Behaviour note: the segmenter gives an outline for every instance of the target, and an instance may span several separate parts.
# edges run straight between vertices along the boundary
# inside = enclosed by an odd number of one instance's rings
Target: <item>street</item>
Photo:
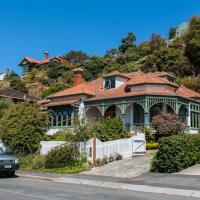
[[[49,181],[20,178],[22,177],[17,177],[15,178],[0,178],[0,200],[39,200],[37,199],[46,200],[93,200],[95,199],[100,200],[104,200],[108,199],[111,200],[152,200],[158,199],[165,200],[195,200],[199,198],[196,198],[170,195],[156,194],[130,191],[126,190],[108,189],[90,186],[86,186],[62,183],[57,183]]]

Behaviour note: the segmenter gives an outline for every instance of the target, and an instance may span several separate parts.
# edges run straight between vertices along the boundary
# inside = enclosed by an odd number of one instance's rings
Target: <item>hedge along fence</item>
[[[151,171],[156,172],[165,173],[169,173],[178,172],[193,165],[200,163],[200,135],[194,135],[178,134],[180,135],[169,136],[171,137],[162,138],[159,143],[159,148],[157,153],[153,159],[152,162]]]

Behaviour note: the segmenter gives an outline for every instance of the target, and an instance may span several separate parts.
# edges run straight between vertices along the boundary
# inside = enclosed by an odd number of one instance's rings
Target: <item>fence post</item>
[[[94,134],[93,139],[93,165],[96,166],[96,137]]]

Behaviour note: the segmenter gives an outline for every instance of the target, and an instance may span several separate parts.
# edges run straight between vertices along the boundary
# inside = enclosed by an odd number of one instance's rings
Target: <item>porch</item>
[[[102,117],[118,117],[122,118],[124,125],[127,126],[128,130],[132,131],[142,127],[150,127],[151,125],[152,118],[156,115],[160,113],[174,113],[178,114],[180,121],[185,124],[187,132],[197,132],[199,128],[200,124],[200,105],[196,104],[192,102],[188,102],[184,99],[176,98],[172,97],[154,96],[145,96],[141,97],[113,100],[107,100],[100,102],[86,102],[86,116],[89,121],[98,121]]]

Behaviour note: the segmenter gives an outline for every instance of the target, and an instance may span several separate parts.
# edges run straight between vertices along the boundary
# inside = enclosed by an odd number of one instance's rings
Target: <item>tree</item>
[[[26,86],[24,81],[22,80],[21,79],[19,75],[14,72],[11,72],[7,74],[5,78],[5,80],[10,82],[10,87],[13,89],[23,92],[27,92]]]
[[[101,140],[102,141],[107,141],[120,139],[129,137],[128,136],[128,131],[125,126],[124,126],[122,121],[121,118],[113,118],[107,117],[109,118],[102,118],[100,121],[93,125],[93,128],[92,126],[93,131],[92,132],[96,134],[97,138]]]
[[[166,44],[163,38],[160,38],[162,37],[158,34],[153,33],[150,40],[150,44],[149,42],[150,46],[151,52],[158,51],[162,50],[160,49],[162,48],[166,48]]]
[[[176,33],[176,29],[178,28],[173,28],[172,26],[169,30],[169,34],[168,38],[169,40],[175,38]]]
[[[106,63],[105,63],[103,58],[97,56],[93,56],[89,61],[81,65],[83,67],[84,71],[84,76],[86,81],[90,81],[97,78],[99,76],[100,76],[103,70],[106,66]]]
[[[2,99],[0,99],[0,117],[1,119],[4,115],[7,109],[8,109],[14,104],[10,99],[4,98]]]
[[[43,138],[45,130],[47,126],[48,122],[46,113],[40,111],[38,106],[27,103],[20,103],[15,105],[14,105],[7,110],[6,111],[0,121],[0,137],[2,141],[13,153],[18,154],[25,155],[36,152],[39,148],[41,139]]]
[[[174,48],[166,48],[168,49],[163,49],[163,50],[159,52],[156,63],[157,68],[161,71],[165,71],[170,72],[176,75],[177,76],[181,76],[192,75],[192,72],[190,63],[187,57],[184,56],[184,52],[182,49]]]
[[[186,46],[185,49],[185,54],[189,59],[192,64],[193,64],[195,73],[197,76],[200,72],[200,67],[199,69],[200,63],[200,18],[199,16],[197,17],[192,17],[190,21],[189,28],[189,30],[185,37]]]
[[[63,60],[64,59],[72,63],[78,64],[79,63],[86,61],[88,58],[89,60],[89,57],[85,52],[81,51],[77,51],[71,50],[73,51],[69,51],[67,54],[63,56]]]
[[[127,49],[134,46],[134,44],[133,44],[136,40],[136,36],[131,32],[130,31],[126,37],[122,39],[121,45],[119,46],[119,50],[121,53],[125,53]]]
[[[185,125],[179,121],[178,116],[179,115],[168,113],[162,113],[153,117],[152,124],[153,128],[156,130],[157,134],[166,135],[173,134],[177,134],[183,132]]]

